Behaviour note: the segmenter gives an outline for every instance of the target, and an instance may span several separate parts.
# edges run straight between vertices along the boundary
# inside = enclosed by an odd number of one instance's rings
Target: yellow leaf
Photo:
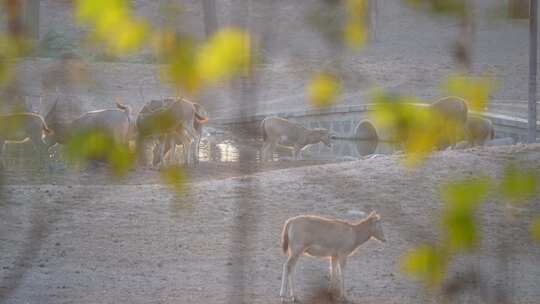
[[[147,26],[144,21],[133,16],[126,0],[76,0],[75,14],[76,20],[80,23],[91,27],[94,31],[89,34],[93,37],[104,42],[107,47],[106,51],[116,54],[121,54],[135,50],[141,46],[147,31]]]
[[[319,72],[314,75],[308,84],[306,90],[307,95],[309,100],[313,105],[317,107],[321,107],[328,106],[334,103],[339,95],[341,90],[340,85],[336,77],[326,72]]]
[[[161,72],[161,76],[167,81],[188,93],[193,93],[200,88],[201,84],[200,74],[197,70],[196,61],[197,55],[196,50],[196,46],[193,40],[188,37],[169,31],[162,31],[154,35],[152,41],[155,48],[159,56],[166,63],[162,67]]]
[[[251,63],[251,59],[250,38],[248,34],[241,30],[233,28],[224,28],[215,33],[200,49],[197,53],[196,60],[196,70],[200,78],[207,83],[211,83],[223,80],[237,73],[247,73]]]
[[[344,29],[344,39],[348,46],[352,48],[357,49],[364,45],[367,40],[368,36],[367,30],[363,24],[355,22],[347,22]]]
[[[427,110],[427,108],[416,105],[418,101],[414,98],[395,94],[388,94],[376,92],[373,96],[374,109],[370,115],[384,131],[383,132],[389,134],[396,143],[401,144],[406,154],[404,161],[406,166],[415,166],[419,164],[436,148],[441,136],[441,121],[437,114]]]
[[[367,30],[365,24],[365,20],[367,4],[367,0],[347,0],[346,5],[346,12],[347,16],[343,31],[344,40],[348,46],[352,48],[357,49],[363,46],[367,40]]]
[[[470,110],[477,111],[484,111],[486,107],[490,93],[491,93],[495,86],[493,79],[486,77],[465,76],[457,74],[453,74],[446,79],[442,86],[443,92],[448,95],[452,95],[460,97],[466,100],[467,103]]]

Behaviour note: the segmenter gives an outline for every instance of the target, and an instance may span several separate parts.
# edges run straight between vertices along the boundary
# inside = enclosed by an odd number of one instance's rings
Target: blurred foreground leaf
[[[346,21],[343,32],[344,40],[349,47],[354,49],[358,49],[364,45],[367,40],[368,34],[366,27],[366,22],[365,22],[368,3],[367,4],[367,0],[346,0]]]
[[[420,245],[406,252],[400,259],[400,267],[403,272],[423,282],[427,287],[436,287],[441,283],[445,275],[447,266],[447,256],[445,252],[436,246],[423,244],[425,245]]]
[[[524,202],[532,198],[538,194],[537,175],[534,170],[520,169],[513,165],[506,166],[500,185],[500,190],[504,197],[514,203]]]
[[[446,242],[449,248],[456,251],[463,250],[471,250],[475,248],[479,240],[475,211],[487,195],[490,184],[488,178],[478,178],[476,179],[467,179],[462,181],[452,182],[443,187],[441,193],[442,199],[445,204],[442,219],[442,224]]]
[[[168,166],[162,169],[160,173],[162,178],[166,184],[170,186],[175,192],[178,195],[182,194],[184,190],[187,179],[186,173],[182,167],[178,165],[171,165],[173,166]]]
[[[142,117],[138,123],[137,128],[138,136],[145,137],[158,134],[162,135],[170,132],[175,130],[179,125],[178,121],[170,111],[160,110],[154,112],[141,115]]]
[[[250,38],[248,34],[240,29],[232,28],[223,28],[212,35],[208,41],[202,46],[197,55],[197,69],[202,80],[208,83],[211,83],[223,80],[235,74],[248,74],[251,61],[251,57]]]
[[[373,119],[391,138],[391,140],[402,144],[402,146],[406,153],[405,164],[408,166],[416,166],[428,156],[433,151],[437,148],[437,144],[441,139],[441,120],[438,113],[431,111],[426,107],[418,105],[419,101],[413,97],[385,93],[383,92],[375,92],[372,98],[374,105],[374,110],[371,114]]]
[[[311,79],[307,86],[306,91],[309,100],[314,106],[318,107],[322,107],[329,106],[335,102],[340,93],[340,86],[339,82],[335,76],[327,72],[317,72]]]
[[[134,155],[129,149],[127,145],[116,142],[112,136],[103,131],[98,129],[86,130],[78,132],[71,137],[66,145],[65,153],[68,161],[75,162],[101,161],[107,162],[111,167],[113,174],[120,176],[126,173],[134,164]]]
[[[161,75],[179,88],[191,94],[204,86],[209,86],[239,74],[244,75],[248,73],[251,65],[251,57],[250,36],[245,32],[235,28],[223,28],[215,33],[203,44],[199,45],[189,36],[168,31],[159,32],[154,35],[153,44],[157,48],[159,56],[166,62]]]
[[[17,58],[26,54],[30,50],[32,46],[31,41],[22,37],[18,37],[4,34],[0,32],[0,84],[5,82],[12,78],[14,71],[13,69],[15,65]]]
[[[158,51],[158,55],[166,63],[162,68],[161,74],[165,80],[171,82],[174,86],[183,90],[189,93],[195,92],[201,85],[201,81],[200,76],[196,68],[196,44],[190,37],[172,32],[164,31],[155,35],[154,40],[154,44]]]
[[[78,22],[89,26],[94,30],[91,33],[92,37],[99,41],[103,41],[111,53],[116,54],[123,54],[138,49],[142,44],[147,31],[147,26],[145,22],[132,15],[130,10],[128,1],[124,0],[76,0],[75,16]]]
[[[536,242],[540,243],[540,217],[536,217],[531,223],[529,228],[531,236]]]
[[[461,97],[466,100],[469,110],[478,111],[484,111],[487,105],[489,95],[495,86],[493,79],[486,77],[467,76],[456,74],[452,74],[442,83],[442,89],[444,94]]]
[[[416,8],[425,10],[433,13],[440,14],[444,14],[461,16],[465,13],[466,5],[466,0],[403,0],[408,4]]]

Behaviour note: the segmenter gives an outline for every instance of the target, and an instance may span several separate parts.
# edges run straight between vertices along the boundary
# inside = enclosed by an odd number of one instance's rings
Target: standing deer
[[[208,118],[204,109],[199,105],[182,98],[170,98],[163,100],[154,100],[145,105],[139,114],[136,121],[137,135],[137,150],[139,154],[139,162],[144,165],[146,162],[144,151],[148,142],[153,141],[159,142],[154,149],[153,160],[153,165],[158,165],[164,158],[166,153],[178,143],[180,143],[184,146],[185,154],[185,162],[189,164],[198,152],[193,150],[198,149],[199,138],[202,131],[202,125],[208,122]]]
[[[335,289],[335,275],[339,275],[340,287],[340,299],[345,299],[344,273],[347,257],[355,253],[358,247],[371,238],[374,238],[382,242],[386,242],[382,228],[380,216],[374,210],[364,219],[356,223],[350,223],[343,221],[323,218],[316,216],[306,215],[290,218],[285,222],[282,234],[282,248],[284,253],[289,256],[283,267],[282,281],[280,294],[281,302],[284,303],[287,288],[290,292],[290,298],[295,302],[293,279],[294,268],[299,257],[305,255],[330,259],[331,273],[330,289]]]

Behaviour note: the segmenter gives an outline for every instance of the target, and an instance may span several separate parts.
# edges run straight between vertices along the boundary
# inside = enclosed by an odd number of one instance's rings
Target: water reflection
[[[223,142],[216,145],[216,147],[219,151],[219,159],[215,159],[213,160],[218,160],[222,162],[226,162],[237,161],[239,158],[239,151],[236,145],[230,140],[227,140]]]
[[[260,161],[260,150],[262,145],[262,141],[260,137],[254,134],[249,134],[239,131],[233,131],[224,133],[208,134],[203,139],[200,146],[199,157],[201,161],[218,161],[222,162],[241,161]],[[373,154],[392,154],[395,150],[393,144],[371,140],[353,140],[335,139],[331,147],[326,147],[323,143],[308,146],[302,152],[302,159],[319,160],[338,160],[346,158],[358,158]],[[291,150],[284,147],[278,147],[271,158],[274,160],[290,160],[292,156]]]
[[[201,139],[199,154],[199,160],[202,162],[215,161],[213,162],[260,161],[262,140],[257,134],[252,134],[240,131],[226,131],[220,130],[220,132],[208,133]],[[302,151],[301,159],[310,160],[338,160],[359,158],[373,154],[392,154],[395,150],[394,146],[390,143],[367,140],[362,141],[354,140],[334,139],[331,148],[321,144],[312,145],[307,147]],[[11,144],[7,145],[3,156],[6,167],[12,170],[35,168],[39,166],[39,161],[36,156],[30,145],[26,144]],[[292,150],[283,147],[278,147],[271,158],[274,160],[292,160]],[[177,148],[173,159],[178,160],[182,159],[182,148]],[[54,161],[61,161],[57,156]]]

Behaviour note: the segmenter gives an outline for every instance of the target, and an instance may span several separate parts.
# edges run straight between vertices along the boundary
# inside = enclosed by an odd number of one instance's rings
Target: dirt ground
[[[420,168],[409,170],[400,165],[400,155],[331,164],[285,161],[256,166],[239,167],[236,163],[227,164],[203,163],[191,173],[192,178],[185,192],[178,196],[159,183],[156,170],[136,171],[125,181],[111,181],[99,170],[86,172],[82,175],[45,180],[11,173],[4,177],[0,209],[0,302],[15,303],[279,303],[281,267],[285,258],[281,252],[280,235],[283,222],[289,217],[301,214],[315,214],[351,220],[356,219],[358,211],[376,210],[381,214],[387,243],[369,241],[350,259],[345,272],[348,297],[351,303],[438,303],[441,298],[427,296],[418,284],[406,278],[398,269],[399,258],[405,250],[420,242],[437,239],[436,219],[441,205],[438,192],[441,183],[453,178],[484,174],[497,177],[507,162],[513,160],[529,168],[540,170],[540,145],[518,145],[437,153]],[[496,197],[490,197],[478,213],[482,224],[482,243],[479,252],[469,256],[459,256],[450,267],[450,276],[464,275],[471,269],[478,270],[487,302],[492,303],[503,296],[511,296],[514,303],[537,303],[540,296],[540,246],[532,244],[526,230],[532,217],[540,212],[539,199],[517,209],[510,209]],[[300,303],[325,303],[325,296],[319,292],[328,282],[328,265],[326,261],[302,257],[297,268],[296,287]],[[461,294],[461,301],[483,302],[474,296]],[[508,217],[509,210],[521,216]]]

